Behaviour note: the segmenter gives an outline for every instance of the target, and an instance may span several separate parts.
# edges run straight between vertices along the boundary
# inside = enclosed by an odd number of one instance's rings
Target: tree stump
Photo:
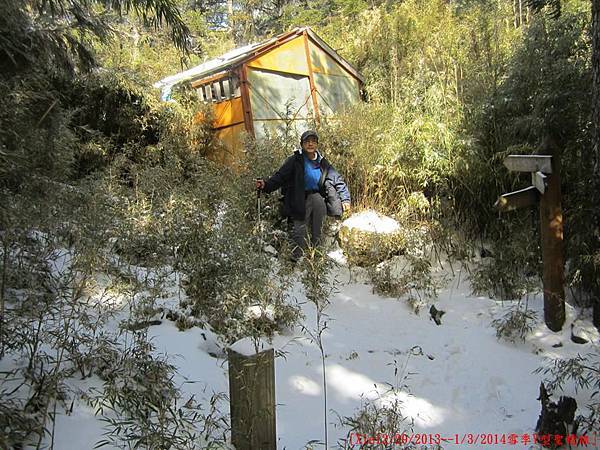
[[[270,349],[250,356],[241,354],[229,349],[228,353],[231,427],[232,442],[237,450],[276,450],[275,378],[274,365],[274,350]]]
[[[535,428],[539,435],[554,435],[565,436],[577,433],[578,424],[575,418],[575,413],[577,409],[577,401],[571,397],[561,396],[557,402],[552,402],[543,382],[540,385],[540,394],[538,398],[541,402],[542,409]],[[554,444],[550,442],[550,447]]]

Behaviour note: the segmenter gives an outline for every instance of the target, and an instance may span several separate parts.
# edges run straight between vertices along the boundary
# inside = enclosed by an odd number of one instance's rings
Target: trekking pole
[[[261,190],[257,190],[257,199],[258,223],[259,230],[262,230],[261,213]]]
[[[257,189],[257,223],[259,231],[260,246],[262,250],[263,240],[263,228],[261,218],[261,189]]]

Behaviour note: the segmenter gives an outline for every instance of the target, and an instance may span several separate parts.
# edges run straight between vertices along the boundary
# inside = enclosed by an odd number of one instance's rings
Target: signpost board
[[[535,172],[539,171],[546,174],[552,174],[552,165],[551,161],[552,157],[548,155],[509,155],[503,162],[505,166],[511,171],[524,172]]]
[[[538,192],[536,188],[532,186],[518,191],[500,195],[494,206],[500,211],[505,212],[529,206],[535,205],[538,201]]]

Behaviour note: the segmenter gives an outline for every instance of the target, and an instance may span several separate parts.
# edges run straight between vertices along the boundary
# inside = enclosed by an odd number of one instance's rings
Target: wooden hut
[[[241,139],[245,131],[259,140],[268,131],[282,130],[286,123],[291,124],[299,134],[324,116],[331,116],[351,104],[359,101],[364,77],[309,28],[303,27],[284,33],[265,42],[241,47],[186,71],[163,79],[154,85],[161,90],[162,99],[168,100],[174,86],[189,82],[202,100],[213,104],[214,114],[213,126],[228,151],[214,158],[228,164],[235,160],[241,149]]]

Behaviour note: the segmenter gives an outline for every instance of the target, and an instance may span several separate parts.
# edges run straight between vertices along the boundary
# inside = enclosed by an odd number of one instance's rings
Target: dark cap
[[[301,136],[300,140],[300,144],[302,145],[304,141],[310,137],[314,137],[318,142],[318,134],[313,130],[306,130]]]

